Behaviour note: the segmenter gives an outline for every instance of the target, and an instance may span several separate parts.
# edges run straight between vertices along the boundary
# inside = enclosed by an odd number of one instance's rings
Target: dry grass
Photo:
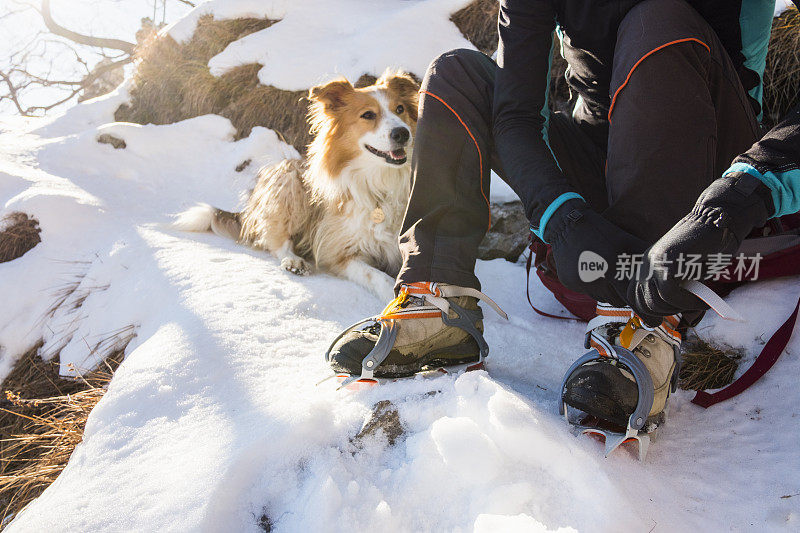
[[[680,374],[680,388],[687,390],[697,390],[718,389],[724,387],[732,382],[742,356],[741,352],[730,348],[724,349],[713,346],[698,337],[687,338],[684,344]]]
[[[33,248],[41,241],[38,220],[20,212],[12,212],[4,217],[0,225],[0,263],[6,262],[20,257]]]
[[[767,124],[774,125],[797,103],[800,92],[800,15],[796,7],[791,7],[773,22],[770,44],[764,75],[764,95],[763,99],[765,108],[764,119]]]
[[[497,22],[499,7],[498,0],[476,0],[453,14],[450,19],[459,29],[466,39],[472,43],[477,48],[490,56],[496,51],[498,42]]]
[[[210,15],[200,18],[196,32],[188,42],[180,44],[168,36],[153,36],[137,50],[137,69],[131,93],[131,103],[120,107],[114,116],[118,120],[140,123],[167,124],[193,117],[213,113],[229,118],[237,130],[237,138],[247,137],[254,126],[264,126],[280,132],[290,144],[303,151],[310,140],[306,119],[307,106],[304,101],[305,91],[285,91],[260,84],[257,77],[261,65],[253,64],[240,66],[218,78],[210,74],[207,64],[210,58],[224,50],[227,45],[251,33],[267,28],[276,22],[272,20],[247,18],[216,21]]]
[[[78,379],[66,379],[59,377],[59,357],[44,362],[40,355],[40,345],[35,346],[21,357],[1,385],[5,396],[0,402],[0,505],[4,509],[0,518],[0,528],[47,488],[63,470],[76,446],[81,442],[86,421],[91,411],[104,394],[108,383],[122,359],[125,348],[134,335],[134,327],[129,327],[113,333],[94,347],[95,352],[108,354],[100,368],[84,374],[78,373]]]

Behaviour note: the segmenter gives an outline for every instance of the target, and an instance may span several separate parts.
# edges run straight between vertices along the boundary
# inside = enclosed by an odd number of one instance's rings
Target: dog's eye
[[[404,108],[403,105],[398,105],[395,111],[398,115],[403,113],[404,112]]]
[[[371,111],[365,111],[361,116],[361,118],[368,120],[373,120],[377,117],[376,116],[375,112]]]

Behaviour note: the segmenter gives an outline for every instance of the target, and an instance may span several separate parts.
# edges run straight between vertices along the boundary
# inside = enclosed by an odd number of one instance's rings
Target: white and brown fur
[[[309,119],[314,137],[305,160],[293,159],[262,169],[244,210],[239,213],[231,213],[202,204],[179,215],[174,227],[189,231],[212,231],[258,249],[268,250],[279,259],[283,268],[298,275],[310,272],[310,265],[361,284],[385,299],[393,295],[394,277],[402,264],[397,240],[410,191],[410,162],[417,117],[418,85],[409,75],[387,72],[371,86],[356,89],[347,80],[336,80],[311,89],[309,95],[311,102]]]

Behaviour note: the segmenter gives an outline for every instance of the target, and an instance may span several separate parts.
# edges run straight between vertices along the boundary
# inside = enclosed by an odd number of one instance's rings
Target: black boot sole
[[[423,354],[413,359],[408,359],[413,356],[404,356],[394,350],[390,352],[385,361],[376,368],[374,375],[379,378],[400,378],[409,377],[421,372],[434,369],[479,362],[480,360],[479,349],[476,342],[471,337],[457,345],[444,348],[428,354]],[[369,350],[362,355],[351,356],[341,351],[333,352],[330,359],[331,366],[334,371],[357,375],[362,372],[362,362]],[[396,362],[399,358],[403,362]]]
[[[587,414],[609,423],[623,428],[627,427],[629,417],[636,408],[638,400],[638,390],[636,384],[624,376],[619,367],[602,361],[578,368],[567,381],[562,399],[566,404]]]

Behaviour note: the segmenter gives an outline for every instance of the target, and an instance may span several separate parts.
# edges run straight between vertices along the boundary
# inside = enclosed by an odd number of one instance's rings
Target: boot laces
[[[596,316],[587,324],[587,348],[595,348],[603,356],[612,357],[614,353],[612,346],[617,345],[633,351],[645,335],[636,332],[649,331],[668,343],[679,346],[681,341],[681,335],[676,329],[680,320],[680,315],[673,315],[664,318],[661,325],[654,328],[648,328],[635,313],[629,307],[616,307],[598,301],[596,309]]]

